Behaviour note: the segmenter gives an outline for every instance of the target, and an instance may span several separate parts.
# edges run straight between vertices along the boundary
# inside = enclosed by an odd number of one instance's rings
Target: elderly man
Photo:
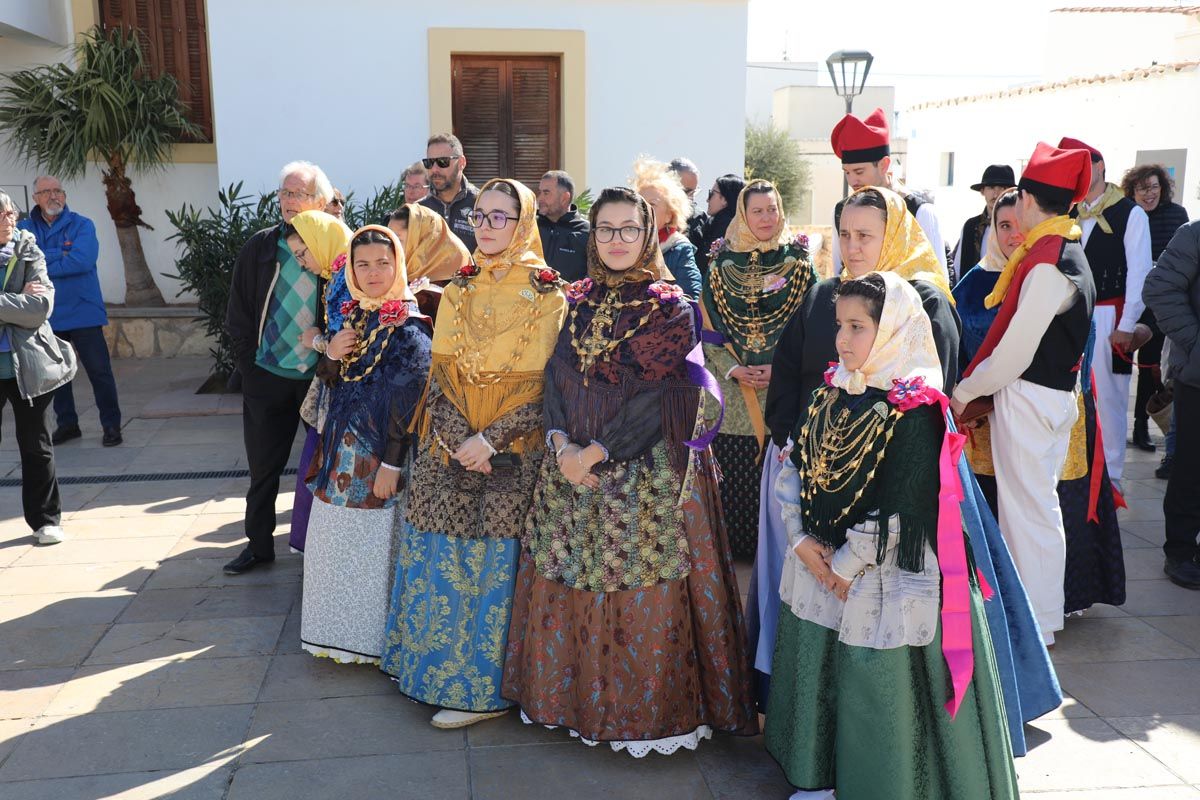
[[[406,168],[401,177],[405,204],[417,203],[429,196],[429,175],[422,162],[418,161]]]
[[[469,220],[479,190],[466,179],[464,172],[467,161],[460,140],[452,134],[442,133],[433,135],[428,139],[426,156],[421,162],[429,174],[430,194],[419,202],[443,215],[453,231],[472,253],[476,244],[475,231]]]
[[[286,243],[286,229],[291,220],[302,211],[325,209],[334,191],[324,172],[313,163],[298,161],[287,164],[280,172],[279,202],[284,223],[256,232],[243,247],[235,262],[225,325],[242,378],[244,439],[250,476],[244,529],[249,543],[243,552],[224,567],[225,574],[239,574],[275,560],[273,534],[276,524],[275,506],[281,474],[286,466],[299,423],[299,409],[309,387],[319,355],[303,342],[303,334],[318,323],[322,283],[317,276],[303,269]]]
[[[36,205],[29,217],[19,223],[18,227],[33,234],[46,258],[49,277],[55,288],[54,308],[49,321],[55,334],[72,344],[91,384],[103,432],[102,445],[108,447],[122,444],[121,419],[117,388],[103,328],[108,322],[97,271],[98,243],[95,226],[90,219],[70,210],[66,203],[66,194],[59,180],[48,175],[35,179],[33,197]],[[57,424],[52,436],[53,445],[59,445],[82,436],[70,382],[54,392],[53,403]]]
[[[692,213],[687,222],[687,234],[689,239],[694,244],[703,237],[703,228],[709,217],[705,210],[698,206],[695,196],[700,179],[699,169],[693,161],[685,157],[676,157],[668,165],[669,170],[677,175],[692,206]]]
[[[325,207],[325,212],[341,220],[343,219],[346,202],[344,195],[341,190],[335,187],[333,190],[333,195]]]
[[[590,225],[572,202],[574,195],[574,183],[567,172],[559,170],[553,170],[546,173],[540,180],[537,197],[538,214],[537,221],[546,262],[561,274],[564,279],[572,282],[584,278],[587,272],[586,253]]]

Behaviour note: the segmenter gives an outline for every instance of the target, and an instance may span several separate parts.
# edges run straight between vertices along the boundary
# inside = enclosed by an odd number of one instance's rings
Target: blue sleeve
[[[59,248],[50,247],[43,250],[46,256],[49,276],[51,280],[96,272],[99,246],[94,223],[85,217],[77,216],[64,241],[64,245]]]
[[[677,264],[670,267],[672,273],[676,282],[688,296],[694,299],[699,299],[701,292],[701,278],[695,255],[696,251],[694,246],[689,243],[676,248],[682,255]]]

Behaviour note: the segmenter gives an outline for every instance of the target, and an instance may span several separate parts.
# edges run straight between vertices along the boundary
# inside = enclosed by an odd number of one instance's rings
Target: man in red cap
[[[1094,317],[1096,336],[1092,359],[1098,403],[1098,412],[1109,476],[1119,491],[1125,457],[1132,362],[1131,346],[1135,327],[1145,310],[1142,294],[1144,280],[1153,265],[1148,215],[1118,187],[1106,181],[1104,159],[1099,150],[1076,139],[1062,138],[1058,147],[1083,149],[1090,153],[1091,180],[1087,195],[1075,208],[1082,233],[1082,241],[1097,290],[1097,306]]]
[[[1026,239],[1009,260],[985,306],[1000,309],[984,341],[953,394],[952,407],[957,417],[977,398],[991,397],[992,450],[998,488],[1000,527],[1027,590],[1045,642],[1053,644],[1055,632],[1063,628],[1066,542],[1057,486],[1066,459],[1070,434],[1078,414],[1076,395],[1079,363],[1086,346],[1096,293],[1078,227],[1067,214],[1072,204],[1085,196],[1091,179],[1088,152],[1055,148],[1039,142],[1019,182],[1018,224]]]
[[[890,170],[892,163],[890,155],[890,132],[884,111],[879,107],[863,120],[848,114],[834,128],[831,135],[831,144],[836,155],[841,159],[847,182],[852,191],[865,186],[873,186],[891,189],[904,197],[908,209],[916,218],[929,240],[942,267],[946,268],[946,253],[933,204],[899,186],[894,186]],[[834,222],[834,236],[836,245],[843,201],[835,205]],[[840,246],[833,246],[834,274],[841,274],[841,262]]]

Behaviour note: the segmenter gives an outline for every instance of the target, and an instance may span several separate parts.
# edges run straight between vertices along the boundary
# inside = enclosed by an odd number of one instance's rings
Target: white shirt
[[[1146,276],[1153,266],[1148,217],[1140,206],[1135,206],[1129,216],[1124,237],[1124,244],[1127,268],[1124,312],[1116,328],[1123,332],[1131,334],[1145,310],[1142,292]],[[1081,220],[1082,243],[1085,248],[1097,221],[1093,218]],[[1080,205],[1090,210],[1095,204],[1081,203]]]

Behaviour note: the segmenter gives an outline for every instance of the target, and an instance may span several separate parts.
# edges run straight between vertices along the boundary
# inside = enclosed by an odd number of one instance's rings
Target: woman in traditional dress
[[[1066,614],[1082,611],[1097,603],[1121,606],[1126,600],[1123,551],[1116,509],[1118,502],[1109,479],[1107,467],[1096,446],[1099,434],[1090,377],[1090,350],[1085,350],[1081,389],[1077,401],[1081,410],[1074,428],[1058,491],[1066,536],[1067,551],[1064,580]],[[992,292],[1009,257],[1015,252],[1023,240],[1016,221],[1017,193],[1015,189],[998,198],[994,206],[988,249],[981,263],[966,274],[954,290],[963,324],[962,363],[971,364],[1000,308],[986,308],[984,300]],[[965,452],[994,517],[998,513],[997,487],[991,453],[991,429],[985,417],[970,431]]]
[[[503,713],[512,704],[499,695],[521,534],[545,445],[542,420],[544,370],[563,322],[565,303],[557,273],[546,266],[542,254],[533,193],[518,181],[497,178],[482,187],[471,220],[478,233],[474,264],[461,268],[445,291],[434,333],[432,367],[425,408],[419,426],[421,445],[413,469],[412,487],[403,524],[382,666],[407,696],[439,708],[431,723],[438,728],[458,728]]]
[[[764,405],[772,371],[771,360],[779,337],[817,278],[807,250],[807,237],[788,234],[780,193],[768,181],[750,181],[737,200],[735,216],[723,240],[714,244],[701,303],[705,326],[705,357],[712,365],[727,400],[723,428],[712,445],[722,474],[721,500],[734,556],[753,556],[758,540],[761,460],[766,444]]]
[[[1059,706],[1063,697],[1026,593],[999,528],[963,457],[957,469],[966,491],[959,507],[973,546],[975,563],[997,596],[985,605],[1000,672],[1014,753],[1025,754],[1023,724]],[[860,277],[874,271],[894,273],[909,281],[920,297],[930,323],[944,382],[955,381],[959,362],[959,320],[951,301],[947,278],[919,224],[907,210],[903,198],[887,189],[863,188],[845,201],[850,214],[840,232],[839,243],[846,251],[844,277]],[[824,385],[823,372],[837,358],[834,295],[843,277],[835,277],[816,284],[784,332],[775,354],[773,376],[767,399],[767,422],[777,447],[786,449],[794,431],[803,426],[814,392]],[[766,706],[779,613],[778,592],[789,543],[786,528],[779,522],[773,482],[782,465],[778,457],[768,460],[763,482],[763,520],[771,508],[771,524],[763,524],[747,605],[760,708]]]
[[[568,288],[571,309],[546,373],[545,413],[548,446],[526,527],[505,671],[503,696],[519,704],[526,721],[566,728],[589,744],[604,742],[637,756],[694,748],[715,729],[747,735],[757,732],[738,591],[724,532],[712,461],[703,438],[688,442],[697,433],[699,390],[690,376],[687,357],[696,346],[695,316],[679,288],[662,282],[662,262],[649,203],[627,188],[604,190],[592,208],[587,277]]]
[[[648,201],[654,213],[658,240],[669,279],[678,284],[688,297],[698,299],[701,294],[702,281],[696,262],[696,250],[685,234],[691,205],[677,174],[664,163],[643,157],[634,163],[633,189]]]
[[[340,219],[323,211],[304,211],[293,218],[285,240],[300,265],[323,279],[325,289],[318,309],[318,317],[325,320],[326,333],[315,327],[306,332],[306,345],[323,353],[325,345],[337,328],[330,328],[326,298],[330,296],[330,284],[334,275],[344,264],[351,231]],[[306,436],[297,468],[296,486],[290,527],[289,544],[293,551],[304,552],[313,496],[307,482],[319,440],[318,418],[324,419],[317,409],[323,404],[327,412],[328,400],[327,391],[320,380],[313,380],[300,413],[306,427]],[[339,283],[343,294],[345,283],[342,277]],[[348,295],[335,302],[349,299]]]
[[[834,789],[839,800],[1016,800],[1018,792],[1004,708],[981,592],[975,581],[956,497],[962,493],[951,459],[955,434],[946,427],[947,398],[940,392],[942,369],[919,293],[898,274],[876,273],[841,283],[836,304],[838,364],[827,371],[827,386],[816,393],[779,488],[792,538],[780,590],[781,612],[765,731],[767,747],[803,797],[828,798]],[[954,486],[940,486],[942,475],[950,475]]]
[[[340,661],[377,663],[381,655],[396,542],[397,514],[413,442],[409,429],[428,377],[430,361],[430,332],[427,320],[419,316],[407,281],[403,248],[390,229],[372,224],[357,231],[351,241],[348,266],[343,269],[351,299],[341,309],[343,326],[330,341],[318,368],[318,377],[330,383],[330,406],[318,449],[316,473],[310,482],[314,500],[305,554],[301,641],[304,650]]]

